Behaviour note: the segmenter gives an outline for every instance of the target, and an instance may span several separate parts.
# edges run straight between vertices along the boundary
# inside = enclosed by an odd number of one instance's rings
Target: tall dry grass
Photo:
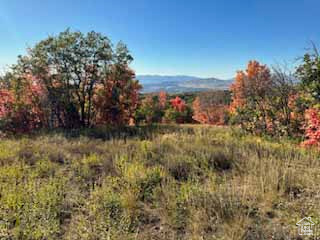
[[[318,152],[303,150],[288,141],[272,141],[246,135],[235,129],[203,126],[161,126],[125,128],[120,131],[104,128],[81,131],[47,133],[13,139],[2,139],[0,143],[0,239],[200,239],[299,239],[295,223],[303,217],[311,216],[314,222],[319,223],[319,199],[320,161]]]

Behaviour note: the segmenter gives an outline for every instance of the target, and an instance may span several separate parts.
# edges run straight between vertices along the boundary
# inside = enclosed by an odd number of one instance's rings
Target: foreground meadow
[[[162,126],[127,128],[120,132],[108,129],[98,129],[81,131],[46,133],[12,139],[2,139],[0,143],[0,239],[176,239],[298,239],[296,222],[304,217],[311,216],[314,222],[318,223],[320,206],[319,183],[320,162],[318,153],[300,149],[292,143],[270,141],[242,134],[236,129],[200,126]]]

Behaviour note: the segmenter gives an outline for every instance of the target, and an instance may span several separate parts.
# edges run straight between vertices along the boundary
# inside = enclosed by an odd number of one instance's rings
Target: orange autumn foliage
[[[232,92],[233,93],[232,102],[230,106],[230,111],[233,112],[238,108],[244,106],[246,102],[245,93],[244,95],[245,84],[245,80],[244,82],[245,77],[245,73],[242,71],[238,71],[236,76],[235,81],[231,86],[230,89]]]
[[[129,123],[133,125],[133,118],[134,112],[137,107],[139,100],[139,90],[141,89],[141,85],[135,79],[135,72],[128,68],[119,69],[115,66],[113,66],[108,77],[102,81],[102,83],[97,85],[93,92],[93,105],[95,112],[95,124],[110,124],[121,125]]]
[[[200,97],[197,97],[194,101],[192,106],[193,108],[193,117],[192,117],[195,121],[200,123],[203,124],[220,125],[224,125],[225,123],[225,115],[228,108],[228,106],[223,104],[217,104],[207,105],[202,102],[201,101]]]
[[[158,98],[159,100],[159,107],[162,109],[164,109],[166,105],[167,101],[167,96],[166,92],[162,91],[160,91],[159,94]]]
[[[271,78],[271,74],[269,68],[265,65],[263,65],[256,61],[249,61],[246,71],[238,71],[236,76],[235,81],[231,86],[230,89],[233,95],[232,98],[232,102],[230,106],[230,111],[234,113],[237,108],[241,108],[246,105],[249,98],[263,98],[267,90],[271,85],[272,81]]]

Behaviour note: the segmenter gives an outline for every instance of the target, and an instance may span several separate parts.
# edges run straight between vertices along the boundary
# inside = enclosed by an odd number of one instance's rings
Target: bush
[[[222,171],[231,170],[234,166],[234,161],[233,156],[225,152],[219,151],[212,153],[208,161],[209,167],[218,171]]]
[[[160,186],[164,176],[163,170],[159,168],[154,168],[147,172],[146,177],[143,179],[139,180],[138,184],[140,189],[139,198],[141,201],[145,201],[150,202],[153,200],[153,193],[154,189],[158,186]]]
[[[172,177],[178,181],[186,181],[191,178],[194,172],[194,166],[192,162],[181,159],[175,159],[177,160],[168,163],[168,170]]]

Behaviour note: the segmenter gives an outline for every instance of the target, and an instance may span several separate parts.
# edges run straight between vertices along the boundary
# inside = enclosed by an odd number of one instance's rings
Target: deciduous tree
[[[43,126],[52,127],[64,127],[68,128],[81,127],[89,127],[99,123],[122,124],[127,124],[132,117],[137,105],[140,86],[133,71],[128,66],[133,59],[125,45],[120,42],[114,49],[108,38],[99,33],[91,32],[84,34],[80,32],[73,32],[66,30],[58,35],[49,37],[29,49],[27,56],[20,56],[17,63],[11,69],[2,80],[1,92],[8,91],[13,95],[15,114],[11,114],[11,121],[16,115],[24,119],[21,124],[30,119],[38,124],[30,128]],[[2,112],[7,108],[3,103],[0,107]]]
[[[158,98],[159,102],[159,106],[162,110],[163,109],[166,107],[167,101],[167,96],[166,92],[162,91],[160,91],[159,94]]]
[[[204,124],[221,125],[225,125],[228,117],[228,108],[230,101],[230,95],[228,91],[212,91],[210,92],[202,93],[197,97],[193,103],[193,119],[198,122]]]
[[[308,92],[314,99],[316,103],[320,103],[320,55],[314,43],[313,46],[312,51],[309,52],[304,55],[302,64],[298,67],[296,73],[297,77],[301,80],[301,85],[304,91]]]
[[[234,84],[231,85],[232,97],[232,101],[230,109],[234,116],[236,120],[236,122],[241,123],[242,127],[250,131],[254,131],[254,129],[260,129],[261,132],[266,132],[268,125],[268,121],[267,117],[268,107],[266,100],[269,93],[272,82],[271,74],[269,68],[265,65],[263,65],[256,61],[249,61],[246,71],[238,71]]]

